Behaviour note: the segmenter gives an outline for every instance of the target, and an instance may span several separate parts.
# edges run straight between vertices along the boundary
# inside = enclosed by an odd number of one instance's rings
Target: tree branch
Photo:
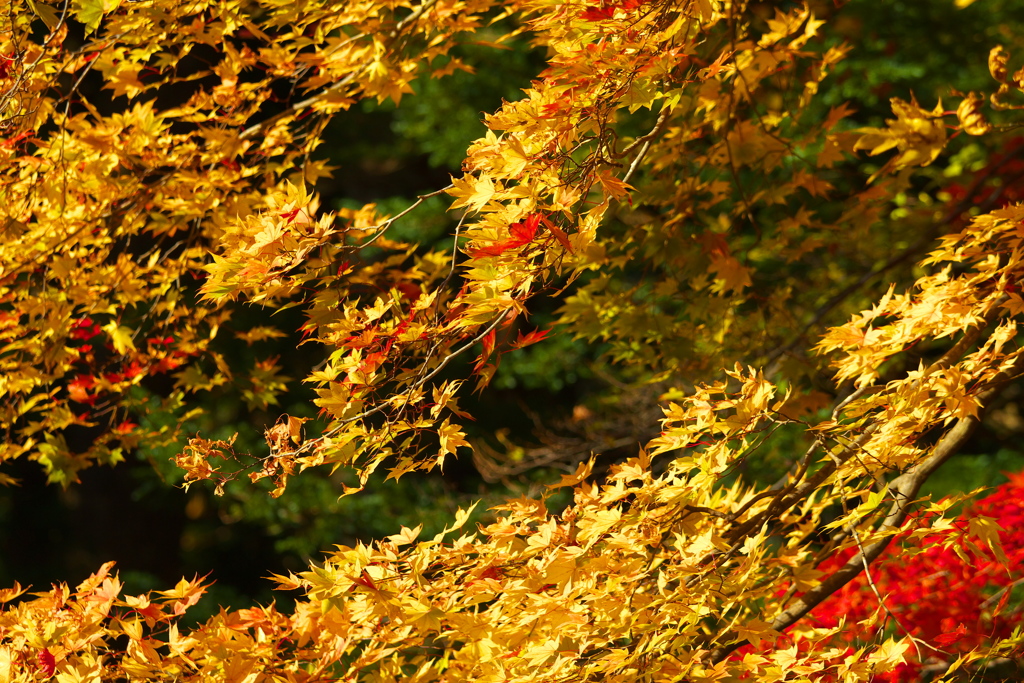
[[[814,608],[855,578],[882,554],[906,519],[923,484],[938,468],[960,450],[981,423],[980,415],[959,419],[936,444],[930,456],[891,482],[887,488],[894,501],[878,529],[885,537],[865,547],[836,571],[815,587],[805,593],[790,607],[775,617],[771,624],[772,628],[779,631],[787,629],[809,613]],[[984,407],[1016,377],[1017,372],[1024,366],[1024,355],[985,391],[978,398]],[[721,662],[743,644],[735,633],[730,633],[724,639],[732,642],[712,650],[705,658],[710,665]]]

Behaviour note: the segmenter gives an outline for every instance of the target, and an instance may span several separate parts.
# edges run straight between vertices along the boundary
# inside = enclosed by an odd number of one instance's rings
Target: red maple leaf
[[[496,341],[496,335],[495,330],[492,329],[486,334],[482,340],[482,353],[478,358],[475,366],[474,367],[474,372],[478,372],[485,364],[494,349]]]
[[[482,256],[499,256],[509,250],[524,246],[532,241],[535,237],[542,219],[541,214],[534,213],[523,220],[509,225],[510,239],[497,241],[488,246],[474,250],[471,254],[474,258]]]
[[[39,670],[48,678],[54,675],[56,666],[54,655],[45,648],[38,652],[37,657],[37,662]]]
[[[366,570],[365,569],[359,577],[350,577],[354,584],[377,591],[378,589],[374,582]]]
[[[72,401],[89,405],[95,404],[97,397],[94,395],[90,395],[88,390],[94,387],[96,382],[94,377],[90,375],[81,374],[68,383],[68,390],[69,396]]]
[[[69,336],[73,339],[85,341],[90,339],[100,334],[101,330],[99,326],[89,318],[82,318],[72,324]]]
[[[579,15],[580,19],[587,21],[599,21],[613,19],[617,5],[613,5],[606,7],[592,7],[586,10]]]
[[[131,379],[141,374],[145,373],[146,369],[138,360],[132,360],[124,369],[124,378]]]
[[[128,420],[124,420],[113,428],[113,432],[120,434],[127,434],[131,432],[138,424]]]
[[[960,623],[958,627],[954,631],[942,634],[936,637],[933,641],[940,647],[945,647],[957,642],[967,635],[967,630],[964,624]]]
[[[511,224],[509,228],[510,235],[519,243],[517,246],[524,245],[534,239],[538,230],[542,216],[536,213],[528,216],[525,220]]]
[[[490,579],[497,580],[504,577],[504,572],[500,567],[490,566],[479,575],[479,579]]]

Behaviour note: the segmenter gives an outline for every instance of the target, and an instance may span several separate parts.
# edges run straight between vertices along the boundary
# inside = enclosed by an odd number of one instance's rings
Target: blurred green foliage
[[[1013,0],[981,0],[959,10],[951,0],[920,2],[901,0],[886,2],[854,0],[846,3],[821,3],[818,11],[836,15],[828,30],[828,42],[846,41],[854,48],[821,90],[820,105],[827,107],[849,102],[868,125],[880,125],[884,118],[890,118],[889,97],[915,98],[930,109],[940,98],[951,96],[953,89],[963,92],[992,90],[994,83],[988,71],[987,60],[990,49],[999,43],[1009,46],[1021,39],[1021,28],[1024,24],[1024,5]]]

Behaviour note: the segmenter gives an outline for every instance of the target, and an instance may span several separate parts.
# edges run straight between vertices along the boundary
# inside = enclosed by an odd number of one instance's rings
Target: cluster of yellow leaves
[[[818,87],[849,49],[843,45],[824,50],[815,43],[822,22],[807,6],[770,10],[764,24],[723,11],[702,17],[700,39],[684,45],[674,65],[658,64],[651,70],[675,76],[652,86],[652,105],[661,107],[650,133],[636,138],[626,149],[641,156],[643,163],[630,165],[630,181],[638,187],[630,207],[619,205],[598,236],[580,252],[581,265],[607,274],[588,281],[567,298],[560,316],[578,336],[611,343],[613,359],[659,373],[666,371],[690,381],[715,368],[766,356],[789,342],[800,327],[801,313],[820,304],[815,293],[834,286],[823,282],[820,290],[805,279],[820,271],[801,266],[820,257],[843,259],[855,246],[862,251],[873,241],[856,242],[874,226],[878,200],[838,196],[827,177],[831,168],[853,149],[853,140],[835,130],[850,111],[836,106],[823,122],[806,117]],[[839,204],[840,219],[823,220],[814,211],[830,203]]]
[[[790,135],[823,78],[846,50],[811,48],[821,22],[804,6],[776,12],[765,34],[743,23],[729,41],[711,40],[737,28],[716,4],[625,3],[600,13],[585,3],[508,5],[551,53],[548,67],[519,100],[486,117],[489,132],[469,149],[463,175],[448,189],[462,218],[469,262],[454,279],[453,254],[419,254],[385,235],[397,217],[378,217],[373,208],[325,214],[305,186],[330,170],[310,157],[330,116],[363,97],[398,99],[421,68],[479,25],[491,4],[452,1],[387,7],[266,4],[164,6],[152,15],[129,3],[90,9],[91,43],[62,50],[67,21],[60,18],[36,52],[24,46],[13,62],[21,77],[9,88],[13,138],[4,189],[10,197],[4,271],[12,285],[6,331],[19,353],[10,355],[8,385],[19,399],[4,423],[23,437],[3,457],[25,455],[44,461],[57,480],[72,481],[76,470],[100,459],[61,446],[61,431],[83,416],[60,393],[81,374],[89,387],[67,390],[70,399],[106,397],[116,424],[120,397],[146,373],[175,371],[178,396],[224,384],[238,372],[209,349],[237,300],[306,307],[305,341],[322,347],[326,362],[309,376],[331,425],[280,462],[282,468],[331,462],[356,464],[364,478],[391,455],[410,449],[444,423],[453,436],[462,432],[426,399],[447,386],[433,379],[456,357],[525,311],[525,301],[558,278],[608,266],[623,269],[640,255],[656,266],[654,297],[638,296],[648,281],[626,289],[594,277],[567,300],[562,317],[581,335],[618,344],[613,356],[689,375],[756,349],[779,356],[817,291],[781,279],[755,317],[736,315],[762,285],[755,281],[757,260],[786,255],[792,264],[855,244],[876,226],[880,203],[902,180],[847,199],[841,219],[829,225],[802,207],[762,239],[756,213],[780,211],[796,198],[827,199],[832,189],[816,172],[857,148],[901,150],[891,168],[930,161],[946,139],[939,115],[899,101],[891,128],[853,137],[830,133],[848,112],[838,107],[824,122]],[[80,319],[110,327],[109,355],[76,361],[74,341],[52,359],[40,354],[73,337],[66,321]],[[53,86],[57,73],[84,79],[102,73],[103,85],[137,103],[110,116],[97,111],[83,85],[65,93]],[[284,386],[273,363],[245,370],[256,387],[246,401],[270,406]],[[757,100],[778,88],[786,72],[808,75],[794,101],[758,111]],[[652,122],[649,134],[619,142],[614,125],[626,112]],[[160,110],[143,94],[181,86],[184,101]],[[409,461],[405,469],[431,468],[453,450],[446,435],[433,456]],[[187,62],[190,52],[215,47],[218,58],[204,71]],[[197,305],[182,294],[181,277],[205,278]],[[647,207],[624,210],[634,176],[653,189],[635,197]],[[46,13],[37,2],[13,28],[12,40]],[[748,170],[776,180],[748,191],[735,181]],[[621,217],[628,231],[598,233],[610,208]],[[282,107],[266,98],[284,80],[296,95]],[[358,257],[370,243],[388,254],[372,264]],[[173,344],[144,351],[139,338],[173,339]],[[27,135],[47,125],[56,126],[48,141]],[[803,168],[783,160],[817,157]],[[127,367],[133,377],[107,382]],[[513,232],[534,219],[533,232]],[[652,219],[662,206],[671,219]],[[385,416],[386,431],[372,425]]]
[[[326,432],[289,453],[289,467],[325,463],[357,463],[363,480],[386,459],[400,452],[398,472],[436,467],[464,441],[462,433],[428,398],[452,385],[430,382],[453,359],[524,311],[524,302],[554,278],[586,265],[603,216],[613,201],[625,199],[629,188],[618,174],[619,159],[633,158],[638,165],[643,152],[608,147],[618,112],[655,108],[680,79],[675,66],[700,44],[698,26],[721,21],[721,15],[706,5],[679,7],[666,3],[631,7],[598,24],[585,17],[588,5],[573,2],[557,8],[521,3],[525,26],[554,53],[549,65],[523,97],[484,119],[490,131],[470,147],[462,178],[455,178],[448,191],[455,199],[451,208],[466,210],[459,227],[470,257],[455,290],[437,287],[451,280],[450,254],[412,256],[383,233],[394,219],[361,212],[348,214],[349,226],[332,228],[335,216],[309,217],[319,227],[298,239],[282,227],[284,212],[268,211],[224,229],[228,239],[213,262],[204,291],[209,298],[243,296],[258,301],[289,297],[298,286],[315,293],[306,299],[310,321],[304,330],[310,340],[326,346],[326,364],[307,379],[317,385],[318,404],[333,420]],[[394,255],[369,267],[337,268],[344,255],[370,243],[393,250]],[[439,450],[423,459],[405,455],[430,431],[438,434]],[[309,198],[294,199],[280,188],[263,201],[298,207]],[[369,426],[379,416],[386,416],[386,430]],[[194,470],[189,478],[211,477],[210,470]],[[484,382],[493,369],[481,369]],[[377,293],[362,294],[372,283]]]
[[[875,383],[887,360],[924,340],[964,334],[963,340],[933,364],[909,373],[905,382],[927,392],[945,386],[940,396],[951,395],[942,411],[953,409],[952,415],[975,412],[965,391],[972,386],[975,394],[998,374],[1008,371],[1020,354],[1012,348],[1017,329],[1014,319],[1024,308],[1019,289],[1021,266],[1018,248],[1024,211],[1018,206],[1011,206],[976,218],[965,231],[943,237],[940,246],[922,263],[943,266],[917,281],[914,292],[897,295],[891,290],[874,308],[854,317],[848,324],[830,330],[818,345],[824,352],[842,348],[844,355],[835,362],[839,380],[853,380],[859,388]],[[981,334],[986,335],[982,343],[971,349]],[[967,273],[955,273],[966,266],[971,268]],[[919,405],[928,406],[932,401],[922,401]],[[970,349],[971,353],[955,358]]]
[[[242,297],[261,303],[304,300],[310,281],[318,287],[306,333],[329,340],[345,339],[404,304],[402,297],[369,302],[377,312],[364,313],[358,295],[343,307],[354,319],[332,319],[331,313],[344,296],[342,258],[364,246],[352,241],[370,227],[357,216],[323,214],[304,187],[331,170],[310,157],[330,116],[362,98],[400,98],[411,80],[467,32],[477,29],[493,3],[440,0],[375,4],[204,1],[144,4],[76,0],[63,8],[44,2],[16,2],[7,9],[0,32],[0,197],[0,367],[1,427],[9,436],[0,447],[0,462],[24,456],[41,462],[53,482],[71,483],[83,467],[118,461],[137,441],[174,442],[175,432],[149,432],[137,426],[138,386],[148,375],[173,374],[175,391],[148,411],[170,412],[189,394],[235,381],[253,386],[244,399],[256,408],[272,404],[285,386],[276,364],[266,360],[241,370],[211,346],[232,317],[230,301]],[[357,289],[387,277],[403,291],[439,277],[445,264],[431,255],[405,273],[406,247],[376,240],[396,256],[389,265],[363,264],[346,285]],[[349,374],[368,384],[383,360],[346,357]],[[95,427],[104,434],[91,445],[68,443],[63,433],[72,425]],[[407,343],[423,334],[421,324],[399,341]],[[272,94],[284,84],[291,94],[286,100]],[[194,301],[195,285],[202,279],[203,300]],[[431,306],[434,294],[423,296],[419,308]]]
[[[602,485],[589,482],[590,462],[555,486],[574,486],[574,502],[558,515],[550,514],[543,500],[522,498],[501,505],[498,520],[475,531],[464,530],[470,511],[459,511],[452,525],[430,540],[416,541],[421,529],[407,529],[371,546],[342,547],[306,572],[276,578],[280,588],[304,591],[293,612],[284,613],[271,606],[224,612],[186,633],[176,620],[203,592],[198,580],[157,595],[119,598],[119,584],[105,569],[70,594],[63,586],[0,612],[0,670],[8,680],[32,680],[41,673],[69,681],[122,676],[132,679],[317,681],[325,679],[506,682],[565,681],[708,681],[737,677],[779,681],[794,674],[821,680],[862,681],[904,662],[910,642],[893,639],[856,650],[830,645],[838,630],[798,626],[787,633],[788,646],[759,654],[728,655],[737,645],[775,642],[792,623],[786,609],[808,598],[826,578],[815,566],[826,555],[813,542],[825,504],[793,492],[840,476],[835,452],[826,454],[818,471],[795,474],[780,491],[719,486],[724,471],[744,455],[746,437],[781,419],[773,387],[757,374],[736,369],[731,378],[741,386],[733,393],[722,384],[706,387],[667,410],[666,435],[649,445],[653,449],[696,448],[693,439],[708,440],[708,449],[676,460],[657,475],[647,452],[613,468]],[[936,523],[927,533],[933,536],[950,526]],[[853,545],[848,537],[829,552]],[[994,537],[979,528],[979,540]],[[982,656],[972,652],[962,664]]]
[[[895,148],[899,151],[898,155],[890,159],[887,163],[874,177],[891,171],[914,166],[927,166],[935,160],[946,145],[946,133],[941,102],[930,112],[923,109],[914,102],[908,103],[897,98],[893,98],[891,103],[896,119],[887,121],[888,125],[887,129],[862,129],[862,134],[854,146],[855,150],[866,149],[870,155],[876,155]]]
[[[755,265],[781,258],[797,274],[805,257],[877,258],[886,246],[859,239],[876,231],[886,198],[908,181],[898,170],[931,164],[945,145],[944,112],[896,100],[889,127],[846,134],[834,130],[849,111],[839,106],[823,122],[801,123],[822,79],[846,51],[812,46],[820,23],[806,6],[777,11],[760,31],[718,2],[508,2],[549,53],[549,66],[520,99],[495,111],[450,188],[468,261],[458,271],[452,254],[419,254],[385,235],[395,218],[378,216],[374,207],[323,214],[305,186],[330,171],[310,158],[331,115],[364,98],[399,100],[416,74],[485,20],[491,2],[292,3],[279,0],[75,4],[86,43],[65,47],[69,18],[44,2],[14,2],[0,52],[3,56],[0,283],[0,389],[5,460],[27,454],[62,482],[93,462],[117,460],[113,442],[158,438],[123,426],[123,398],[144,374],[176,371],[177,388],[169,402],[232,378],[231,367],[209,347],[239,301],[306,306],[305,333],[327,356],[308,378],[331,422],[323,434],[304,435],[298,418],[286,418],[266,432],[269,454],[251,479],[273,478],[278,494],[297,470],[323,464],[356,464],[364,478],[394,455],[393,476],[438,465],[467,441],[456,422],[458,382],[437,378],[450,362],[523,312],[529,296],[588,269],[631,269],[640,256],[658,272],[652,300],[637,296],[650,282],[615,291],[606,275],[590,279],[562,311],[579,335],[612,341],[621,360],[661,364],[673,381],[751,350],[783,346],[818,302],[815,284],[782,277],[761,292]],[[278,581],[307,593],[290,615],[269,607],[221,614],[184,635],[175,623],[203,590],[197,580],[157,596],[121,597],[107,567],[72,593],[63,586],[29,600],[4,592],[13,605],[0,612],[0,672],[8,679],[338,680],[625,681],[815,678],[863,680],[897,666],[910,645],[900,638],[850,651],[832,645],[835,631],[810,628],[799,619],[879,553],[902,525],[923,478],[953,453],[988,398],[1018,372],[1020,207],[978,217],[961,234],[945,237],[912,294],[891,294],[820,342],[855,392],[824,421],[800,423],[762,373],[737,367],[724,382],[702,386],[668,406],[661,434],[598,486],[585,465],[561,484],[575,486],[574,504],[554,516],[540,499],[509,500],[496,522],[446,542],[469,518],[463,511],[448,531],[422,543],[410,529],[376,545],[340,549],[320,567]],[[811,446],[776,487],[754,490],[724,479],[779,428],[797,423],[810,435]],[[819,173],[858,149],[897,152],[870,189],[835,200],[837,220],[817,216],[804,199],[832,199],[834,188]],[[213,461],[231,453],[232,442],[193,438],[178,460],[190,482],[228,477]],[[87,453],[72,452],[62,431],[89,422],[71,403],[90,407],[116,426]],[[912,346],[936,345],[958,337],[938,361],[881,380],[888,363]],[[273,361],[253,367],[252,402],[270,403],[284,385]],[[132,104],[113,114],[103,114],[90,87],[106,87]],[[817,568],[824,557],[855,547],[860,554],[828,577]],[[966,132],[985,133],[973,96],[957,112]],[[142,96],[173,86],[185,89],[183,101],[164,109]],[[616,125],[629,114],[650,125],[631,141],[619,140]],[[775,642],[785,630],[787,645],[765,654],[733,654],[743,643]],[[754,320],[743,320],[743,305],[756,295],[771,299]],[[205,356],[218,370],[208,378],[197,364],[176,370],[194,356]],[[1004,60],[994,52],[992,75],[1009,88]],[[416,449],[424,435],[436,435],[437,449],[424,458]],[[828,504],[861,500],[824,524]],[[188,61],[193,50],[216,56],[205,70]],[[371,242],[386,254],[374,262],[358,260]],[[295,96],[273,103],[270,94],[284,82]],[[240,331],[246,341],[277,335],[273,330]],[[674,461],[652,471],[651,457],[670,453]]]

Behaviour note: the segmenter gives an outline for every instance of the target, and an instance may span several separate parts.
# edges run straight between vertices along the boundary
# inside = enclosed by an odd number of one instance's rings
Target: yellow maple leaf
[[[858,131],[863,135],[854,145],[855,150],[866,149],[873,156],[895,148],[901,152],[868,180],[870,181],[889,171],[915,166],[927,166],[935,160],[944,148],[947,139],[945,126],[942,120],[943,109],[940,101],[932,111],[923,110],[913,99],[909,102],[893,97],[891,103],[896,119],[886,119],[887,128],[865,128]]]
[[[132,330],[126,327],[119,326],[113,321],[101,327],[109,336],[116,352],[123,355],[130,351],[134,351],[135,347],[132,337]]]
[[[438,434],[440,445],[440,451],[438,457],[438,464],[443,466],[443,461],[446,455],[456,453],[456,449],[461,446],[470,446],[465,438],[465,434],[458,425],[450,423],[447,417],[438,429]]]
[[[969,519],[969,527],[971,534],[975,535],[985,542],[993,551],[1000,563],[1007,566],[1008,560],[1002,546],[1000,537],[998,533],[1001,529],[996,520],[990,517],[980,515]]]
[[[448,192],[457,199],[451,206],[452,209],[459,208],[464,206],[473,211],[480,211],[495,196],[496,188],[492,180],[488,176],[475,177],[468,174],[461,179],[452,178],[454,187]]]
[[[875,664],[874,673],[882,673],[892,670],[899,664],[905,661],[904,654],[910,646],[909,641],[896,641],[890,638],[873,653],[869,656],[869,661]]]

